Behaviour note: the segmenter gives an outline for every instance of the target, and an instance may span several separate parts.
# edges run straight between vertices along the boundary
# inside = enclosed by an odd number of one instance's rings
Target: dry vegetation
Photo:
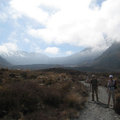
[[[84,106],[88,93],[86,88],[79,81],[85,79],[86,73],[83,73],[76,71],[61,69],[53,69],[38,71],[32,71],[26,70],[28,71],[16,70],[0,69],[0,120],[69,120],[70,118],[74,118],[78,116],[79,114],[79,110],[81,110]]]

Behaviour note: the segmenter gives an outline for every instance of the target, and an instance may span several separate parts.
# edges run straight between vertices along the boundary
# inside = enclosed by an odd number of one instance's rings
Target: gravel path
[[[91,92],[89,95],[88,102],[86,104],[84,109],[83,110],[80,114],[80,115],[79,119],[73,119],[76,120],[120,120],[120,115],[116,114],[112,108],[112,104],[111,102],[111,106],[110,108],[106,108],[107,101],[108,97],[106,90],[107,89],[103,87],[99,87],[99,101],[100,101],[99,103],[93,102],[91,100]],[[88,86],[88,84],[84,83],[82,84],[84,84]]]

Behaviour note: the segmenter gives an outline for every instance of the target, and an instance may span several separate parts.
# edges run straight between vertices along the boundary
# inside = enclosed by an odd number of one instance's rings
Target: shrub
[[[36,79],[37,77],[37,76],[33,74],[34,75],[32,75],[28,78],[32,79]]]
[[[115,110],[119,115],[120,113],[120,93],[116,95],[116,101]]]
[[[27,72],[23,72],[22,71],[21,76],[26,79],[27,77]]]
[[[83,98],[80,94],[76,93],[69,93],[65,98],[66,105],[67,103],[69,107],[73,108],[77,108],[78,110],[82,108],[83,106],[84,101],[85,103],[85,99],[83,99]]]
[[[4,71],[4,72],[9,70],[6,68],[1,68],[0,71]]]
[[[50,71],[35,71],[9,70],[1,71],[0,69],[0,72],[2,72],[1,77],[4,83],[0,85],[0,118],[3,120],[17,120],[20,118],[24,118],[24,120],[64,120],[72,117],[76,115],[79,109],[81,109],[85,100],[84,98],[87,96],[87,92],[85,87],[83,87],[77,78],[78,75],[82,73],[78,72],[72,72],[74,71],[69,72],[69,70],[65,70],[61,69],[57,71],[57,69],[53,70],[54,71],[48,70]],[[74,83],[73,81],[74,78]]]
[[[54,116],[51,116],[44,113],[46,112],[35,112],[31,114],[30,114],[26,116],[25,115],[25,120],[60,120]]]
[[[5,88],[0,91],[0,112],[1,116],[5,116],[4,115],[9,113],[11,111],[15,111],[15,110],[23,112],[24,114],[32,112],[36,110],[37,110],[37,106],[40,101],[39,102],[39,97],[37,93],[38,89],[38,86],[36,84],[29,82],[19,82],[17,83],[13,83],[9,85]]]
[[[41,96],[43,100],[44,103],[51,106],[56,107],[58,107],[62,102],[63,97],[63,93],[62,93],[61,89],[58,89],[54,87],[44,87],[43,91],[42,89],[43,93],[42,95],[44,96]]]
[[[9,77],[14,78],[16,77],[16,74],[12,73],[11,74],[10,72]]]
[[[3,120],[18,120],[21,116],[19,112],[20,111],[10,111],[10,113],[6,116],[5,116]]]

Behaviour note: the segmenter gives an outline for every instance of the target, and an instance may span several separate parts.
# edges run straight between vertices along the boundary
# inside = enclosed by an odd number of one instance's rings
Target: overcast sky
[[[21,50],[31,52],[38,52],[43,53],[49,56],[63,56],[70,55],[79,51],[83,50],[84,48],[91,47],[97,50],[102,50],[108,47],[112,42],[116,41],[120,41],[120,0],[0,0],[0,52],[6,52]]]

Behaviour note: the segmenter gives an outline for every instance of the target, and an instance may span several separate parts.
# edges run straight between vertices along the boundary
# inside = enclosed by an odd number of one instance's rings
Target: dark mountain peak
[[[117,70],[115,69],[120,69],[120,42],[114,42],[103,54],[96,59],[95,60],[93,64],[93,66],[99,68],[112,69]]]
[[[114,42],[109,48],[108,50],[113,52],[114,50],[117,51],[115,50],[120,50],[120,42]]]
[[[5,59],[0,56],[0,66],[4,67],[5,66],[10,66],[10,63],[5,60]]]
[[[120,42],[114,42],[101,56],[99,57],[104,56],[110,56],[111,55],[120,53]]]

